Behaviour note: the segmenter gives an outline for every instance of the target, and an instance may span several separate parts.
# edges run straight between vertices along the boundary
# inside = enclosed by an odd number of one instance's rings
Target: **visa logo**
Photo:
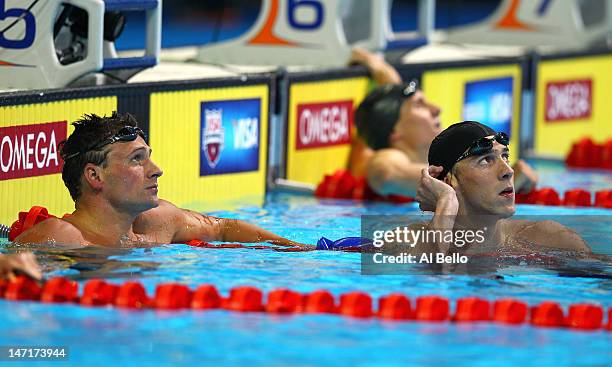
[[[258,131],[258,118],[252,117],[254,118],[241,118],[237,120],[232,121],[234,133],[234,149],[249,149],[258,145],[259,136]]]

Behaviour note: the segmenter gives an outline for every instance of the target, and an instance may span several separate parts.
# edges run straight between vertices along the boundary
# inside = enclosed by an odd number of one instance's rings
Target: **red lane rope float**
[[[368,293],[356,291],[341,294],[338,302],[330,292],[321,289],[305,295],[285,288],[273,290],[265,297],[262,291],[252,285],[232,288],[227,298],[222,297],[213,285],[205,284],[192,291],[188,286],[177,283],[166,283],[157,285],[153,298],[148,296],[142,284],[134,281],[128,281],[120,285],[111,284],[99,279],[90,280],[84,285],[82,295],[78,295],[78,283],[62,277],[52,278],[42,285],[25,276],[18,276],[9,281],[0,281],[0,297],[15,301],[37,301],[55,303],[79,303],[85,306],[114,306],[120,308],[170,310],[207,310],[220,309],[238,312],[254,312],[276,314],[311,314],[320,313],[359,318],[376,318],[393,321],[454,322],[460,323],[487,322],[514,325],[528,324],[535,327],[562,328],[590,331],[602,329],[612,331],[612,308],[608,309],[607,324],[604,324],[604,309],[598,305],[585,303],[571,304],[566,315],[559,303],[547,301],[530,308],[523,301],[512,299],[501,299],[493,302],[479,297],[466,297],[455,300],[455,311],[451,314],[451,302],[446,298],[434,295],[418,297],[415,304],[406,295],[394,293],[379,298],[377,311],[373,309],[374,300]]]
[[[190,246],[204,248],[224,249],[231,248],[237,248],[260,249],[270,249],[278,251],[295,252],[304,251],[303,249],[295,247],[281,248],[273,246],[263,245],[245,245],[237,243],[230,243],[212,244],[202,240],[193,239],[185,243]]]
[[[565,192],[563,200],[557,191],[551,188],[544,188],[534,190],[527,194],[516,194],[516,204],[529,204],[555,206],[582,207],[590,207],[592,206],[612,209],[612,190],[602,190],[595,193],[595,201],[593,202],[591,198],[592,194],[588,191],[581,189],[574,189]]]
[[[55,218],[55,216],[49,214],[46,208],[39,206],[34,206],[27,212],[20,212],[18,215],[18,220],[13,223],[10,228],[8,240],[12,241],[24,231],[45,220],[52,217]]]
[[[566,165],[570,167],[587,168],[593,168],[612,169],[612,139],[602,144],[597,144],[590,138],[583,138],[572,145],[569,153],[566,158]]]
[[[503,299],[495,301],[493,308],[493,320],[497,322],[509,324],[520,324],[526,321],[528,310],[528,306],[526,303],[512,299]]]
[[[323,180],[317,187],[314,194],[316,197],[323,198],[346,199],[378,201],[388,201],[396,203],[409,203],[414,201],[414,198],[400,195],[394,195],[382,196],[373,191],[367,183],[365,177],[356,177],[346,170],[339,170],[331,175],[325,175]]]
[[[367,183],[364,177],[354,177],[351,173],[346,170],[339,170],[331,175],[325,175],[323,180],[316,188],[314,195],[320,198],[347,199],[377,201],[385,201],[397,203],[406,203],[415,202],[414,198],[398,195],[381,196],[372,190]],[[595,194],[595,202],[593,203],[591,198],[592,196],[591,192],[583,189],[575,189],[567,191],[562,196],[553,188],[545,187],[540,189],[534,190],[527,194],[516,194],[516,203],[521,204],[529,204],[554,206],[587,207],[594,206],[612,209],[612,190],[604,190],[600,191]],[[612,161],[612,150],[611,153],[611,163]]]

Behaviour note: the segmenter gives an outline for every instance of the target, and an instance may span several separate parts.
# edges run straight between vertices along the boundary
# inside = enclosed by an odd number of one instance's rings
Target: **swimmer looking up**
[[[80,120],[73,123],[75,130],[60,146],[60,153],[64,161],[62,178],[74,201],[76,210],[64,219],[50,218],[29,229],[16,238],[16,243],[51,243],[89,245],[94,244],[111,246],[144,243],[164,244],[173,243],[184,243],[192,239],[209,241],[248,242],[268,242],[285,246],[302,246],[247,222],[238,220],[218,218],[179,208],[167,201],[158,198],[158,180],[162,175],[162,171],[151,159],[152,150],[145,141],[143,132],[137,126],[136,120],[130,115],[113,113],[111,117],[101,117],[94,115],[86,115]]]
[[[415,196],[421,170],[427,167],[428,150],[432,140],[440,131],[440,118],[441,108],[427,99],[415,80],[403,84],[399,75],[392,66],[386,63],[381,57],[360,49],[354,49],[353,60],[366,66],[372,76],[381,86],[370,93],[358,107],[355,113],[355,121],[359,138],[354,141],[351,152],[350,163],[351,172],[355,175],[365,175],[371,188],[381,195],[396,194],[410,196]],[[529,192],[537,183],[537,175],[529,165],[520,159],[514,166],[515,176],[515,186],[518,192]],[[373,151],[364,150],[359,141],[364,141]]]
[[[578,234],[557,222],[548,220],[544,221],[512,220],[515,210],[514,172],[509,163],[508,136],[503,133],[497,133],[487,126],[473,121],[466,121],[452,125],[441,133],[432,141],[428,156],[430,169],[423,169],[417,196],[422,210],[434,211],[434,216],[427,225],[427,229],[442,230],[465,228],[487,228],[487,240],[498,250],[509,244],[525,243],[536,244],[541,247],[590,253],[590,248]],[[436,252],[458,251],[467,253],[480,250],[469,246],[458,249],[447,243],[440,243]],[[422,246],[415,246],[420,248],[419,252],[428,251]]]
[[[371,78],[380,86],[391,84],[402,84],[402,79],[396,69],[385,61],[383,57],[360,47],[354,47],[352,50],[350,63],[364,66],[367,68]],[[365,176],[368,163],[371,158],[374,154],[374,151],[357,132],[352,138],[348,167],[352,175],[358,177]]]

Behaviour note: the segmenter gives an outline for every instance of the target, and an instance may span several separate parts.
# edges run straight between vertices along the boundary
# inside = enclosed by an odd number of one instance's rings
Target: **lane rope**
[[[163,283],[156,286],[154,295],[150,297],[141,283],[136,281],[128,281],[122,284],[112,284],[100,279],[94,279],[86,282],[81,293],[77,282],[61,277],[51,278],[42,285],[28,277],[21,275],[9,281],[0,279],[0,297],[13,301],[37,301],[45,303],[69,303],[92,307],[99,306],[134,309],[181,310],[224,310],[238,312],[252,312],[274,314],[328,314],[365,319],[374,318],[390,321],[437,322],[467,323],[474,322],[488,322],[510,325],[530,325],[534,327],[565,328],[572,330],[592,331],[603,330],[612,331],[612,307],[608,309],[607,323],[604,323],[604,310],[602,306],[590,303],[571,304],[565,312],[557,302],[547,301],[531,307],[525,302],[510,297],[493,301],[478,297],[457,298],[451,311],[452,300],[436,295],[418,297],[414,301],[400,293],[394,293],[375,299],[365,292],[355,291],[342,294],[337,298],[328,290],[319,290],[309,293],[301,293],[285,288],[273,289],[264,298],[264,293],[256,287],[244,286],[232,288],[227,297],[223,297],[214,285],[204,284],[193,290],[181,283]]]

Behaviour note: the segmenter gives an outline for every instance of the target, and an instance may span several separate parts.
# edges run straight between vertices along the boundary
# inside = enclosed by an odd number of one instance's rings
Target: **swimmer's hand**
[[[402,82],[401,77],[394,67],[387,63],[381,55],[373,53],[361,47],[353,47],[349,63],[362,65],[366,67],[372,76],[372,77],[379,85],[390,84],[398,84]]]
[[[514,173],[514,180],[515,192],[520,193],[528,193],[534,189],[538,181],[538,176],[534,169],[528,164],[523,160],[518,160],[513,167]]]
[[[371,52],[361,47],[352,47],[351,54],[350,63],[364,65],[364,66],[376,64],[384,62],[384,60],[381,56]]]
[[[28,252],[24,253],[6,255],[0,254],[0,279],[7,279],[11,280],[20,274],[26,275],[36,280],[42,280],[42,273],[34,255]]]
[[[422,169],[417,192],[416,199],[419,204],[420,209],[423,211],[435,211],[438,203],[443,198],[447,198],[456,201],[457,199],[455,190],[449,185],[442,181],[437,179],[438,175],[443,171],[443,168],[439,166],[430,166],[426,169]]]

